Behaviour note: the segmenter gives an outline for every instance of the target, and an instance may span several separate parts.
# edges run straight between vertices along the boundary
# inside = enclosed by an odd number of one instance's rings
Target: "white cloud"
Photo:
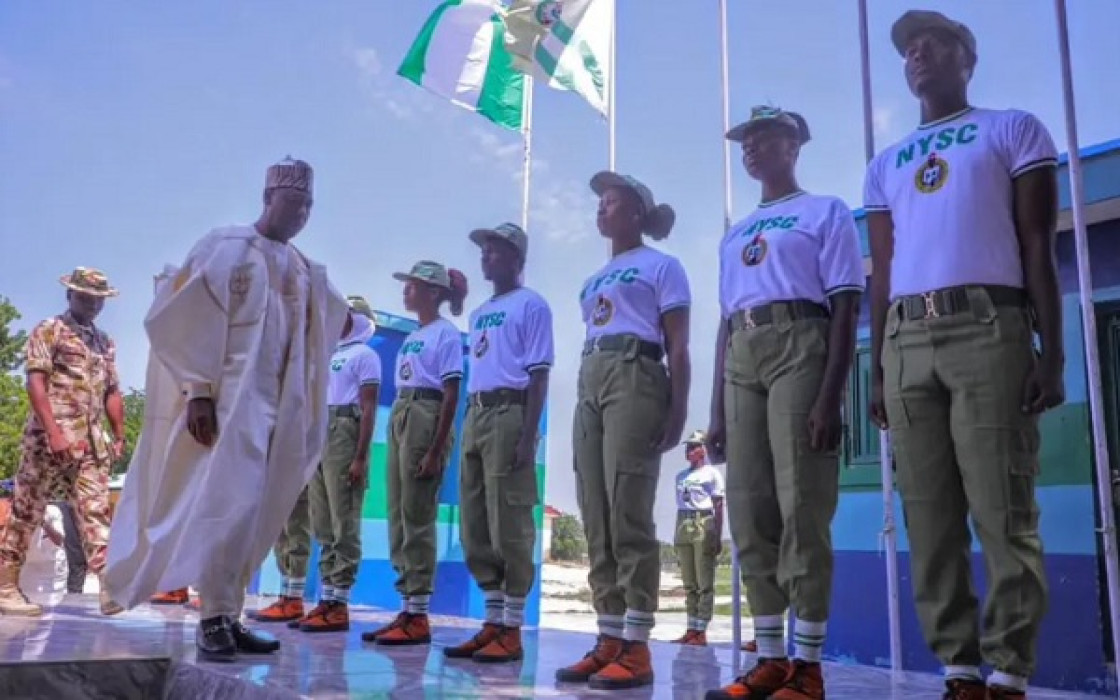
[[[361,90],[369,97],[373,107],[383,109],[399,120],[406,120],[418,114],[426,114],[433,111],[431,96],[392,73],[386,73],[381,56],[375,48],[355,46],[349,43],[344,46],[344,53],[351,64],[356,70]]]

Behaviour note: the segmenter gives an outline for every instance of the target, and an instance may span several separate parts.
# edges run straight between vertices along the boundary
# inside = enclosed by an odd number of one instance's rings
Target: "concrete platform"
[[[47,575],[27,592],[37,601],[52,608],[40,619],[0,617],[0,698],[171,698],[256,700],[288,698],[530,698],[660,698],[683,700],[702,698],[706,690],[730,681],[738,668],[753,665],[753,657],[735,652],[725,644],[696,649],[654,641],[655,686],[637,691],[605,692],[553,682],[555,669],[579,659],[595,642],[591,634],[548,629],[525,631],[526,656],[522,662],[497,667],[444,659],[442,647],[457,644],[475,632],[476,621],[435,617],[432,647],[388,648],[361,643],[360,633],[391,618],[392,612],[355,608],[350,632],[310,636],[279,625],[255,627],[275,634],[284,646],[274,657],[245,657],[235,664],[196,664],[193,638],[198,615],[182,607],[143,607],[109,619],[99,614],[95,595],[63,595]],[[940,679],[922,674],[903,674],[895,678],[882,669],[828,664],[826,671],[829,699],[940,698]],[[1067,693],[1031,691],[1032,700],[1094,697]]]

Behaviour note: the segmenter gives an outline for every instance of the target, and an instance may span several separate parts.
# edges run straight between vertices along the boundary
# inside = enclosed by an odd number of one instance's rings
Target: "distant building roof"
[[[545,517],[550,517],[555,518],[564,515],[562,511],[550,505],[545,505],[544,512]]]

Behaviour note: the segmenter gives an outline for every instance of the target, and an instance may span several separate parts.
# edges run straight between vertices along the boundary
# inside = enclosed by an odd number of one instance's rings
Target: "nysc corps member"
[[[762,185],[762,200],[756,211],[727,231],[720,248],[720,289],[722,320],[718,334],[710,439],[714,453],[726,453],[730,524],[753,617],[759,658],[756,666],[725,689],[708,693],[708,699],[769,697],[775,700],[819,700],[826,697],[820,663],[829,612],[833,561],[830,527],[838,501],[838,459],[843,391],[853,358],[859,298],[865,283],[859,238],[852,212],[838,197],[808,193],[798,186],[795,170],[801,147],[810,139],[808,127],[802,116],[770,107],[755,107],[748,121],[732,129],[726,137],[742,144],[745,170]],[[794,617],[793,659],[789,660],[783,616],[788,608]]]
[[[536,573],[532,558],[536,534],[533,511],[539,500],[535,458],[540,424],[554,355],[552,312],[541,294],[520,285],[529,243],[524,230],[507,222],[490,229],[473,230],[469,239],[481,248],[482,275],[493,284],[493,295],[470,315],[468,403],[461,444],[460,487],[461,534],[467,566],[485,598],[486,621],[481,631],[464,644],[443,649],[448,658],[471,658],[478,662],[506,662],[523,659],[520,629],[523,622],[525,601]]]
[[[685,270],[677,259],[643,243],[644,234],[655,240],[667,238],[675,222],[675,212],[666,204],[656,204],[649,188],[631,176],[602,171],[591,179],[591,188],[600,198],[597,221],[601,234],[611,241],[612,257],[581,289],[581,303],[586,330],[574,423],[573,450],[579,504],[587,538],[590,561],[589,580],[600,633],[596,647],[580,661],[557,672],[558,681],[587,682],[592,688],[613,689],[649,685],[654,680],[648,644],[657,606],[660,577],[659,544],[652,515],[663,452],[678,446],[683,431],[690,377],[690,363],[688,351],[690,291]]]
[[[440,307],[447,301],[454,316],[461,315],[468,290],[466,277],[460,271],[426,260],[417,262],[408,273],[394,273],[394,278],[404,283],[404,307],[415,314],[420,326],[404,340],[396,360],[395,381],[398,393],[392,408],[388,433],[388,501],[391,561],[397,576],[395,587],[402,599],[402,612],[385,627],[363,634],[362,639],[384,645],[410,645],[431,643],[428,615],[436,564],[436,524],[439,493],[453,440],[451,433],[459,398],[464,359],[462,335],[453,323],[440,315]]]

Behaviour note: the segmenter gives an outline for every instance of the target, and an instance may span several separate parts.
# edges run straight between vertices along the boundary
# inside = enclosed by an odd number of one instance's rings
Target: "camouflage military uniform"
[[[33,533],[42,522],[46,505],[53,500],[69,500],[77,514],[89,570],[98,575],[105,565],[109,526],[109,481],[112,439],[105,429],[107,395],[118,388],[119,381],[115,361],[115,345],[108,335],[92,326],[82,327],[67,313],[40,323],[32,332],[26,347],[26,369],[28,373],[38,371],[46,374],[49,401],[56,422],[79,456],[60,458],[52,454],[46,430],[33,411],[29,412],[22,440],[22,457],[16,476],[10,519],[0,535],[0,564],[22,568]]]

